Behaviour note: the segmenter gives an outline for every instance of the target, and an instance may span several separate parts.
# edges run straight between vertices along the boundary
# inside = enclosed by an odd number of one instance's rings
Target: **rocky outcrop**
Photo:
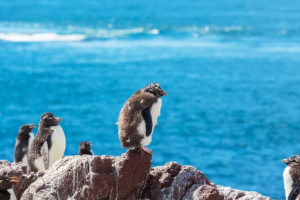
[[[178,199],[211,200],[256,199],[269,200],[269,197],[265,197],[255,192],[246,192],[232,189],[227,187],[217,186],[205,177],[205,175],[192,166],[182,166],[173,161],[162,166],[151,168],[151,162],[152,154],[145,151],[130,150],[119,157],[105,156],[92,156],[88,155],[78,156],[68,156],[58,161],[49,169],[44,174],[40,173],[26,175],[26,165],[21,163],[13,164],[4,161],[0,162],[0,175],[19,176],[22,183],[14,183],[13,188],[18,198],[26,200],[34,199],[58,199],[62,200],[67,199],[89,200],[112,199],[153,199],[157,200],[164,199]]]
[[[224,195],[225,199],[226,200],[233,200],[237,199],[244,200],[270,200],[272,199],[266,196],[263,196],[260,194],[256,192],[252,191],[244,191],[233,189],[229,187],[225,187],[220,185],[218,185],[217,188],[222,195]]]
[[[13,189],[15,194],[18,199],[22,196],[23,192],[39,177],[43,175],[42,173],[38,173],[34,174],[34,173],[27,174],[27,164],[25,163],[10,163],[7,161],[0,161],[0,173],[1,177],[3,175],[8,177],[12,177],[16,176],[20,178],[20,183],[10,183],[6,181],[1,182],[0,185],[0,193],[6,193],[8,189]]]
[[[192,166],[180,166],[175,162],[171,162],[162,166],[156,167],[151,169],[147,178],[147,182],[146,187],[143,192],[143,199],[151,199],[160,200],[164,199],[173,200],[182,199],[193,200],[233,200],[237,199],[244,200],[272,200],[269,197],[263,196],[256,192],[248,192],[237,190],[227,187],[221,186],[217,186],[205,177],[205,175]]]
[[[44,176],[32,184],[23,194],[22,199],[26,200],[31,199],[43,199],[46,195],[48,199],[75,199],[84,200],[88,199],[92,200],[109,199],[139,199],[145,185],[145,181],[148,173],[151,167],[151,161],[152,155],[143,151],[128,151],[120,157],[102,156],[91,156],[87,155],[79,156],[66,157],[55,163],[51,169],[47,170]]]
[[[156,167],[151,170],[147,178],[147,186],[143,193],[143,198],[150,199],[192,199],[194,191],[201,186],[206,185],[215,185],[207,179],[203,173],[190,166],[181,166],[175,162],[170,162],[161,167]]]

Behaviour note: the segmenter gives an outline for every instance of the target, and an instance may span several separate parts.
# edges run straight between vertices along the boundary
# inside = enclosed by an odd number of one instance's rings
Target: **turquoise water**
[[[126,151],[120,147],[117,132],[117,124],[118,114],[123,104],[132,93],[151,82],[159,82],[169,95],[163,98],[163,105],[160,118],[154,132],[153,141],[149,147],[153,150],[153,167],[171,161],[176,161],[181,164],[194,166],[201,170],[215,183],[245,190],[254,190],[276,199],[284,199],[282,175],[284,165],[280,160],[300,152],[298,141],[300,126],[300,1],[220,1],[183,1],[175,0],[171,2],[115,1],[60,1],[56,0],[32,1],[1,1],[0,3],[0,129],[1,143],[0,159],[13,160],[13,151],[15,139],[18,129],[24,123],[38,123],[41,114],[50,111],[63,119],[62,125],[67,138],[66,155],[73,155],[77,153],[80,141],[93,141],[93,151],[97,154],[119,155]]]

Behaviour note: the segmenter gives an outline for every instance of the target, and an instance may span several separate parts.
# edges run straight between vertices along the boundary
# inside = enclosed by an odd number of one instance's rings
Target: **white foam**
[[[0,40],[3,40],[13,42],[40,42],[59,41],[80,41],[85,39],[87,37],[86,36],[78,34],[64,35],[60,35],[56,33],[38,33],[30,34],[12,33],[0,33]]]
[[[145,29],[142,27],[136,27],[138,28],[122,29],[112,29],[114,30],[106,29],[101,29],[95,30],[97,31],[92,30],[88,32],[87,33],[93,36],[93,35],[98,38],[114,38],[129,35],[140,34],[145,32]]]
[[[159,34],[159,30],[157,29],[152,29],[147,32],[150,34],[156,35]]]
[[[244,30],[243,27],[239,26],[229,26],[225,27],[215,26],[209,26],[201,27],[193,26],[191,27],[186,27],[178,29],[177,31],[188,32],[195,32],[203,34],[214,33],[220,33],[224,32],[228,33],[233,32],[240,32]]]

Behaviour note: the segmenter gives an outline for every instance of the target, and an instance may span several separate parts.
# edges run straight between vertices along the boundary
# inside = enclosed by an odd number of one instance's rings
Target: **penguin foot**
[[[142,147],[141,149],[146,152],[150,154],[153,154],[153,151],[146,147]]]

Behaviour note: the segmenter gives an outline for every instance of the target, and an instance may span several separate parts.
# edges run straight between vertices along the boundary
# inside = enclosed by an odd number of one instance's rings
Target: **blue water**
[[[163,98],[163,105],[160,118],[154,132],[153,141],[149,147],[153,150],[153,166],[157,166],[173,160],[184,165],[192,165],[204,172],[214,183],[244,190],[254,190],[276,199],[284,199],[282,173],[285,166],[280,160],[300,152],[299,138],[300,124],[300,2],[296,0],[275,1],[249,0],[181,1],[177,0],[156,2],[148,1],[98,1],[94,0],[76,1],[42,0],[44,1],[22,0],[10,1],[0,0],[0,128],[1,144],[0,158],[12,161],[15,138],[20,126],[26,123],[38,123],[41,114],[50,111],[63,119],[62,125],[67,138],[66,155],[76,155],[80,141],[93,141],[93,151],[99,155],[105,154],[117,156],[124,152],[119,143],[116,123],[123,104],[132,93],[151,82],[159,82],[169,95]]]

